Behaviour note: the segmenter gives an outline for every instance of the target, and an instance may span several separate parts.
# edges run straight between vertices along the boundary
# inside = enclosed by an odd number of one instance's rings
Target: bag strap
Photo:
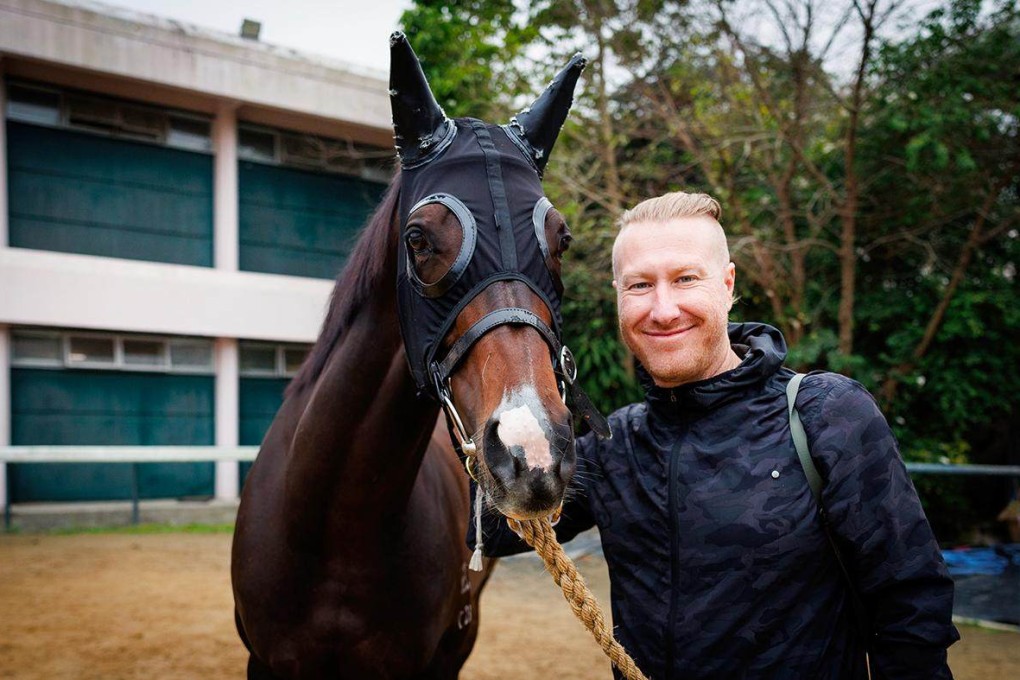
[[[849,593],[851,606],[856,624],[864,642],[866,649],[870,646],[870,626],[863,602],[855,586],[832,531],[822,499],[821,492],[824,486],[824,481],[812,459],[808,440],[802,421],[795,407],[796,397],[805,374],[797,373],[790,380],[787,387],[788,412],[791,432],[797,454],[816,503],[822,526],[842,574]],[[866,661],[868,668],[870,678],[870,661]]]
[[[823,481],[810,455],[808,440],[802,421],[795,407],[796,398],[800,384],[805,375],[798,372],[789,382],[786,389],[788,404],[788,410],[791,432],[798,457],[817,505],[822,508],[821,492],[823,485]]]

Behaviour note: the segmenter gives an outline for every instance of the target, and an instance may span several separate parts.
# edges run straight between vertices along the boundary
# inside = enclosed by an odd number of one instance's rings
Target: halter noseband
[[[577,368],[572,352],[566,345],[561,343],[551,328],[530,310],[518,307],[508,307],[489,312],[477,321],[455,342],[442,360],[431,364],[429,370],[433,386],[461,452],[468,456],[474,456],[477,452],[477,447],[471,435],[467,432],[459,413],[453,403],[449,386],[451,375],[476,342],[488,332],[502,325],[527,325],[536,329],[549,347],[554,371],[558,379],[561,397],[566,405],[572,403],[574,408],[600,438],[611,438],[611,431],[605,418],[594,406],[576,380]]]

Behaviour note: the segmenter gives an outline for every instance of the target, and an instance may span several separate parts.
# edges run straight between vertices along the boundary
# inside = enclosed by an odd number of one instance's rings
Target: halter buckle
[[[571,351],[567,345],[563,344],[561,347],[559,359],[560,369],[565,381],[569,385],[573,385],[577,376],[577,367],[575,359]]]
[[[477,452],[477,447],[472,437],[468,435],[458,412],[452,401],[449,389],[447,385],[448,380],[444,381],[440,378],[437,364],[433,364],[431,372],[438,399],[454,427],[454,433],[459,441],[463,453],[468,456],[474,456]]]

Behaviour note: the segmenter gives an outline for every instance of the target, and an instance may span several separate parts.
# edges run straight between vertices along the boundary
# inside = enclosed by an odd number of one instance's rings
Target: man
[[[785,388],[794,372],[782,367],[787,348],[778,330],[760,323],[726,324],[736,280],[715,200],[703,194],[672,193],[643,202],[623,215],[612,255],[622,337],[640,363],[647,398],[611,415],[614,438],[599,442],[590,435],[577,439],[578,472],[556,532],[562,542],[597,524],[611,576],[613,624],[619,640],[650,678],[744,678],[867,679],[866,650],[874,679],[951,678],[945,649],[959,637],[951,622],[953,586],[889,428],[871,396],[857,382],[833,373],[813,373],[804,379],[796,405],[807,433],[811,455],[825,483],[821,501],[866,614],[870,640],[858,631],[849,592],[791,438]],[[485,518],[487,554],[503,555],[527,549],[492,513]]]

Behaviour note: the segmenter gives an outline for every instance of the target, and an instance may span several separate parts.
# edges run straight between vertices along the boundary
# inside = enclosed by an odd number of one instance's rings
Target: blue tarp
[[[1020,544],[1014,544],[1005,546],[987,547],[973,547],[959,548],[942,551],[951,575],[956,576],[965,576],[981,574],[986,575],[1000,575],[1012,564],[1020,567]]]
[[[959,548],[943,551],[948,568],[955,581],[954,615],[1020,625],[1020,543],[989,547],[973,547]]]

